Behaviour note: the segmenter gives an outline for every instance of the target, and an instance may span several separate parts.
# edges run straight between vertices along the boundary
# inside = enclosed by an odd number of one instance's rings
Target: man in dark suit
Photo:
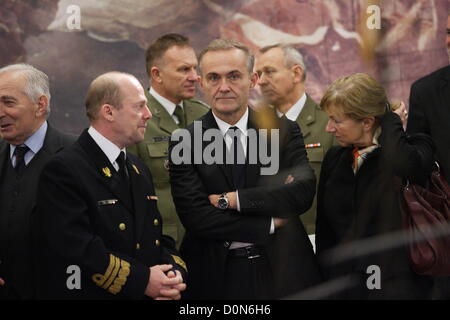
[[[436,149],[435,156],[441,167],[448,182],[450,183],[450,86],[450,65],[434,72],[416,81],[411,88],[409,104],[409,114],[407,126],[407,132],[411,134],[418,133],[425,133],[430,135],[433,140]]]
[[[248,107],[249,95],[257,80],[257,74],[252,72],[254,60],[247,47],[239,43],[226,40],[214,40],[200,53],[201,86],[212,110],[186,129],[178,129],[172,136],[170,148],[170,173],[172,192],[177,211],[186,231],[180,250],[189,265],[190,275],[186,297],[192,299],[271,299],[290,295],[317,283],[319,277],[312,248],[298,214],[306,211],[310,206],[314,197],[315,181],[314,173],[308,163],[301,133],[297,124],[285,119],[260,117]],[[202,134],[212,134],[218,147],[213,153],[207,140],[202,142]],[[261,155],[263,147],[268,147],[271,155],[271,161],[263,161]],[[267,136],[257,134],[256,129],[273,128]],[[212,162],[208,155],[210,151],[217,160]],[[185,137],[178,145],[177,140],[180,134]]]
[[[439,163],[441,169],[448,183],[450,183],[450,77],[450,64],[414,82],[411,88],[409,103],[409,114],[407,126],[407,132],[411,134],[418,133],[425,133],[431,136],[435,147],[435,158]],[[433,294],[434,298],[443,299],[447,299],[450,295],[450,277],[440,278],[435,279],[435,286]],[[450,59],[450,13],[447,18],[446,43]]]
[[[43,167],[50,157],[65,147],[73,143],[74,138],[59,132],[48,125],[47,120],[50,110],[49,80],[46,74],[30,65],[22,64],[8,65],[0,70],[0,134],[3,138],[0,142],[0,289],[0,299],[31,299],[34,295],[32,251],[32,243],[30,239],[32,231],[30,222],[35,208],[38,178]]]
[[[147,101],[142,87],[137,79],[131,75],[117,72],[111,72],[100,76],[91,83],[86,100],[86,109],[91,125],[72,146],[54,157],[44,168],[39,183],[38,202],[39,240],[42,248],[39,252],[38,298],[87,299],[141,299],[146,296],[156,299],[178,299],[185,288],[184,279],[186,266],[176,253],[173,240],[161,234],[162,222],[156,204],[157,200],[149,170],[137,157],[126,153],[125,148],[142,140],[151,114],[146,105]]]
[[[258,84],[265,101],[273,107],[279,117],[285,116],[290,120],[297,122],[301,129],[303,136],[309,162],[315,173],[317,180],[319,179],[322,162],[327,151],[333,144],[333,135],[325,131],[328,120],[326,113],[321,110],[317,104],[305,91],[306,69],[303,57],[299,51],[291,45],[285,44],[275,44],[260,49],[256,62],[256,71],[259,76]],[[316,212],[316,197],[312,206],[306,213],[302,214],[301,218],[309,235],[315,234]]]
[[[146,92],[147,104],[153,116],[148,122],[146,133],[143,141],[127,149],[129,151],[139,156],[147,165],[152,173],[154,181],[156,194],[159,199],[157,204],[164,221],[163,232],[175,239],[178,248],[184,234],[184,229],[177,215],[171,194],[168,169],[168,148],[170,135],[174,130],[185,127],[206,113],[210,109],[200,101],[194,99],[198,78],[197,69],[197,59],[194,49],[190,46],[189,39],[179,34],[166,34],[159,38],[149,46],[146,52],[146,69],[151,82],[151,88]]]

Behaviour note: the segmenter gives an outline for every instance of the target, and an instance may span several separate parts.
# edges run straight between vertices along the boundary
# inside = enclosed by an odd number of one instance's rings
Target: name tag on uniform
[[[163,141],[169,141],[170,139],[170,137],[168,136],[156,136],[158,137],[154,137],[153,139],[155,143]]]
[[[112,205],[117,203],[119,201],[116,199],[107,199],[109,200],[104,200],[98,201],[98,205]]]

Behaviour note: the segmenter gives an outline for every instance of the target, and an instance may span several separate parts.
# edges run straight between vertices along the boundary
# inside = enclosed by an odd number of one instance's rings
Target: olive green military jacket
[[[296,121],[300,127],[302,132],[309,161],[315,173],[317,181],[319,181],[321,165],[324,157],[329,148],[334,144],[334,139],[332,134],[325,131],[326,126],[328,121],[328,117],[325,112],[320,109],[318,104],[308,95],[304,106]],[[308,234],[314,234],[315,230],[317,199],[315,196],[314,201],[311,208],[308,211],[301,215],[301,219],[305,227]]]
[[[158,197],[157,205],[163,220],[163,234],[171,236],[176,242],[178,249],[184,234],[184,229],[177,215],[175,207],[173,202],[169,180],[168,163],[168,145],[172,132],[179,128],[173,119],[163,106],[147,91],[146,94],[148,100],[147,104],[152,114],[152,118],[148,121],[144,140],[136,145],[126,150],[135,154],[141,158],[149,168],[152,175],[156,193]],[[201,102],[193,99],[183,101],[183,108],[185,112],[186,124],[188,125],[208,112],[209,108]]]

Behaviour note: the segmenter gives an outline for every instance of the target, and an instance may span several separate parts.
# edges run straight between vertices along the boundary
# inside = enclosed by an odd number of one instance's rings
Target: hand
[[[404,127],[406,126],[408,117],[408,112],[404,103],[402,102],[400,102],[400,107],[393,111],[395,113],[399,116],[402,122]]]
[[[274,218],[274,223],[275,229],[283,226],[288,222],[288,219],[274,217],[273,220]]]
[[[284,183],[284,184],[288,184],[293,182],[294,181],[294,177],[293,176],[289,174]]]
[[[6,283],[5,282],[1,277],[0,279],[0,286],[2,286]]]
[[[229,209],[237,209],[237,198],[235,190],[234,192],[228,192],[226,196],[227,196],[229,203]],[[217,208],[218,208],[218,200],[221,195],[217,194],[212,194],[208,196],[209,199],[211,204]]]
[[[168,277],[165,273],[172,269],[172,265],[156,265],[150,268],[150,274],[148,283],[144,294],[153,298],[158,298],[162,299],[167,298],[171,300],[176,298],[180,295],[180,291],[175,287],[183,282],[181,276],[174,276]]]
[[[186,285],[183,281],[182,275],[181,275],[180,271],[176,270],[175,271],[170,271],[167,273],[167,277],[171,279],[177,278],[180,282],[172,287],[172,289],[162,289],[161,292],[162,296],[156,298],[156,300],[180,300],[181,298],[181,292],[185,290],[187,286]]]

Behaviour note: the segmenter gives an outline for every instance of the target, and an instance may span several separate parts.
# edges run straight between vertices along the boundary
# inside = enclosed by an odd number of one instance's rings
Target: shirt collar
[[[303,93],[302,97],[290,108],[289,109],[285,114],[288,119],[292,121],[296,121],[302,110],[306,102],[306,93]],[[283,115],[283,113],[282,113],[277,110],[276,109],[278,117],[281,118]]]
[[[217,117],[212,111],[212,113],[214,117],[223,136],[228,132],[229,128],[234,126],[238,127],[245,136],[247,135],[247,129],[249,113],[248,109],[247,107],[246,111],[236,124],[232,125],[231,125]]]
[[[125,154],[126,157],[126,149],[120,149],[120,148],[97,131],[94,127],[90,126],[88,130],[88,132],[100,148],[105,154],[111,163],[113,165],[122,150]]]
[[[162,105],[171,116],[173,116],[176,106],[177,105],[166,98],[157,93],[155,89],[151,87],[149,91],[150,94]],[[179,105],[183,108],[183,101],[177,104]]]
[[[47,121],[43,121],[45,122],[40,126],[38,130],[31,135],[23,144],[24,145],[28,146],[28,147],[35,155],[42,148],[45,138],[48,126]],[[10,145],[10,157],[12,158],[13,155],[16,147],[15,145]]]

